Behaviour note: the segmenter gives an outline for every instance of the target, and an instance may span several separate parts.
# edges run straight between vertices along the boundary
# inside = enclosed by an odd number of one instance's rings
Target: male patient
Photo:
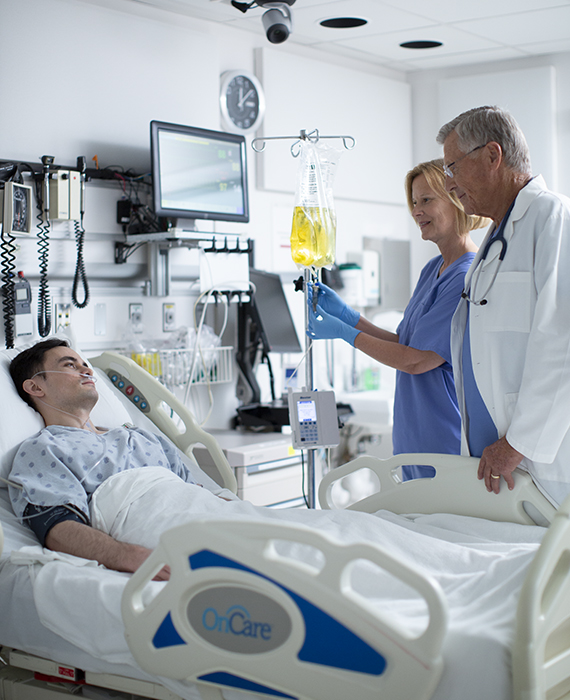
[[[111,569],[133,573],[152,551],[139,545],[120,542],[89,525],[89,499],[99,485],[118,472],[146,467],[164,467],[191,485],[195,482],[173,446],[166,439],[138,428],[122,427],[108,430],[94,426],[88,416],[99,398],[92,369],[63,339],[51,338],[23,351],[11,361],[10,373],[21,398],[42,415],[46,426],[39,434],[25,441],[17,451],[9,478],[11,502],[16,515],[28,523],[42,544],[50,549],[95,560]],[[163,570],[157,578],[168,578],[168,571]]]

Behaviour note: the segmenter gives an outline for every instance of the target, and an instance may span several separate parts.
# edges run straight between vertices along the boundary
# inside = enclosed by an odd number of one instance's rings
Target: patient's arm
[[[150,554],[152,550],[137,545],[121,542],[102,532],[82,523],[70,520],[66,520],[55,525],[48,531],[45,541],[46,548],[88,559],[94,560],[108,568],[113,570],[132,573],[137,570]],[[165,567],[156,575],[155,580],[168,580],[170,576],[170,567]]]

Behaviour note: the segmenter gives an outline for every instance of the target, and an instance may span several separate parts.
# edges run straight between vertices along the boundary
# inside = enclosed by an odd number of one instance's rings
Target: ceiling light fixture
[[[366,19],[353,17],[337,17],[320,21],[320,25],[327,28],[337,28],[342,29],[359,27],[367,24],[368,22]]]
[[[410,41],[401,43],[400,46],[407,49],[427,49],[439,47],[443,45],[443,43],[438,41],[428,40],[417,40],[415,41]]]

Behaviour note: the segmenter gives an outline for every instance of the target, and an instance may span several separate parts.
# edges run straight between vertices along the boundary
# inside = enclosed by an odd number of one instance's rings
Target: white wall
[[[410,74],[408,79],[412,88],[412,105],[413,161],[418,162],[442,156],[442,150],[435,140],[440,127],[440,90],[442,82],[452,79],[471,78],[478,76],[484,79],[487,75],[491,81],[494,76],[512,71],[532,71],[537,68],[552,66],[555,72],[554,89],[554,112],[553,119],[555,131],[553,140],[556,144],[556,149],[553,180],[558,191],[570,196],[570,159],[564,155],[570,153],[570,93],[567,88],[570,83],[570,52],[529,58],[419,72]],[[412,239],[412,279],[416,279],[420,269],[433,252],[421,241]],[[541,119],[549,106],[536,101],[536,95],[531,92],[527,94],[527,112],[522,116],[513,110],[514,116],[522,122],[535,112]],[[507,81],[505,85],[505,95],[509,95],[512,85]],[[470,105],[474,108],[480,103]],[[535,161],[541,160],[536,156]],[[531,160],[533,155],[531,148]],[[545,80],[549,79],[547,74]]]
[[[123,0],[21,0],[10,2],[2,1],[0,41],[5,59],[0,76],[0,159],[37,162],[43,154],[55,155],[57,164],[74,165],[77,156],[86,155],[89,168],[96,154],[101,167],[119,165],[142,173],[149,170],[149,121],[154,119],[219,129],[218,87],[220,73],[234,68],[254,70],[255,50],[267,44],[264,37],[203,21],[195,20]],[[165,338],[161,328],[161,299],[143,297],[143,281],[148,276],[147,257],[144,247],[123,266],[114,266],[114,241],[123,238],[115,219],[116,202],[121,196],[120,186],[110,183],[88,183],[85,224],[87,231],[86,261],[92,299],[86,310],[72,309],[72,325],[83,347],[92,351],[116,346],[123,336],[130,301],[143,301],[147,337]],[[256,241],[256,266],[281,271],[284,262],[276,252],[280,238],[289,227],[294,195],[256,189],[255,157],[249,157],[251,224],[231,227]],[[337,260],[344,263],[348,251],[360,249],[362,236],[408,238],[410,228],[402,191],[401,202],[386,204],[338,198],[337,207],[339,223]],[[60,222],[54,226],[49,265],[53,301],[69,301],[76,247],[71,225]],[[394,80],[408,91],[404,76],[346,59],[328,61],[329,71],[323,74],[332,84],[343,71],[361,74],[364,84],[373,76]],[[32,281],[35,308],[38,276],[36,240],[21,240],[16,264]],[[183,280],[172,291],[179,325],[190,325],[195,292],[191,281]],[[233,387],[215,387],[218,401],[227,410],[215,412],[207,427],[224,427],[234,409]],[[389,162],[350,175],[370,182],[395,166]],[[103,336],[94,333],[94,309],[97,304],[105,304],[107,330]],[[281,52],[310,60],[321,59],[317,51],[285,45]],[[192,270],[191,254],[181,250],[172,257],[177,269]],[[402,147],[401,169],[410,166],[410,138]],[[300,75],[290,74],[285,89],[294,90]],[[290,104],[291,116],[295,117],[295,103]],[[340,168],[351,167],[346,157]],[[378,139],[391,137],[380,132]]]

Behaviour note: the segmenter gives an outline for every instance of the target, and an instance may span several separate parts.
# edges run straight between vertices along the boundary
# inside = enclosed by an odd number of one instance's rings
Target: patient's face
[[[38,373],[33,379],[41,390],[42,396],[35,396],[40,402],[39,409],[43,402],[71,412],[78,409],[91,409],[97,401],[98,397],[92,370],[87,364],[75,351],[70,348],[62,346],[53,348],[47,351],[44,356],[43,374]]]

